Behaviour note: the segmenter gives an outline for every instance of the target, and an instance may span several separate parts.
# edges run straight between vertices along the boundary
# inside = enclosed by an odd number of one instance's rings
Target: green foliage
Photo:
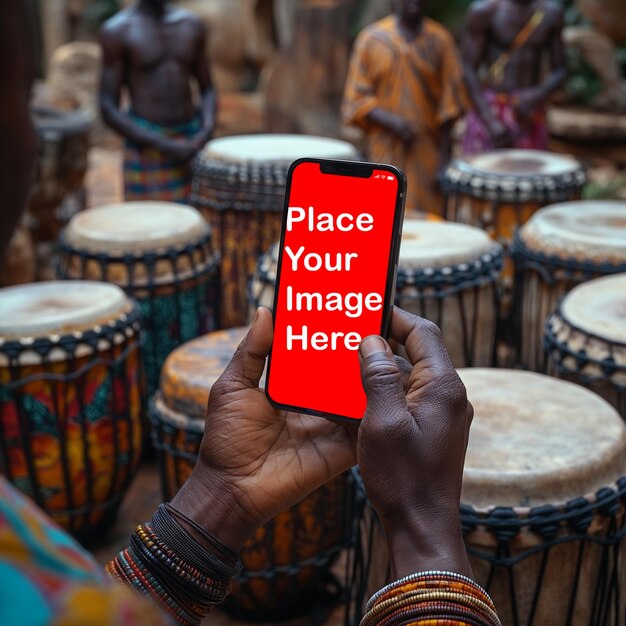
[[[97,29],[100,24],[101,24],[121,9],[121,4],[120,0],[91,0],[83,15],[83,19],[85,26],[89,29]]]

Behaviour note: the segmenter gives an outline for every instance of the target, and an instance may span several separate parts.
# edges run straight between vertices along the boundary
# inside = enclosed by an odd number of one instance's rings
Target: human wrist
[[[170,503],[176,510],[200,526],[208,533],[215,537],[229,548],[235,552],[239,552],[245,542],[256,530],[258,525],[244,509],[241,505],[236,493],[227,482],[196,468]],[[182,522],[187,531],[199,542],[208,547],[200,534],[191,526]]]
[[[383,524],[386,533],[393,577],[399,579],[419,571],[451,571],[472,578],[473,574],[469,561],[462,535],[460,518],[458,514],[441,516],[414,516],[414,518],[398,522]]]

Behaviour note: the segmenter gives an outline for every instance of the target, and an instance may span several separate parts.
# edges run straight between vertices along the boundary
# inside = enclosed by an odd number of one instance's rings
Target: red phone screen
[[[381,334],[389,303],[395,260],[391,255],[396,248],[397,224],[402,219],[402,209],[397,207],[401,184],[395,171],[374,168],[369,177],[323,173],[319,162],[303,162],[296,165],[292,172],[287,211],[283,221],[283,235],[274,318],[274,336],[267,387],[268,396],[276,404],[334,416],[356,419],[362,418],[366,407],[366,399],[361,382],[358,355],[358,347],[362,338],[372,334]]]

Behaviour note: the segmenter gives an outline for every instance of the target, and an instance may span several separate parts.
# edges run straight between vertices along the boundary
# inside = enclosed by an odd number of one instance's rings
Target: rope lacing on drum
[[[503,266],[503,250],[499,247],[494,247],[494,249],[482,255],[478,259],[453,266],[434,268],[407,269],[399,268],[397,279],[397,292],[398,300],[402,299],[401,289],[408,287],[414,287],[418,289],[427,289],[427,296],[432,297],[443,298],[468,288],[492,283],[497,280]]]
[[[611,352],[617,348],[625,348],[624,344],[615,344],[609,339],[582,329],[568,322],[566,326],[561,323],[562,317],[562,300],[556,312],[547,319],[544,328],[543,346],[560,375],[566,374],[576,374],[584,384],[591,384],[599,382],[608,382],[620,393],[626,392],[626,382],[621,383],[615,374],[626,374],[626,364],[618,363]],[[595,341],[606,343],[609,354],[601,360],[593,357],[586,351],[589,344]],[[584,345],[576,350],[569,347],[562,333],[567,333],[568,337],[575,333],[584,338]],[[590,369],[600,371],[596,373],[590,373]],[[560,332],[554,327],[557,326],[562,327]]]

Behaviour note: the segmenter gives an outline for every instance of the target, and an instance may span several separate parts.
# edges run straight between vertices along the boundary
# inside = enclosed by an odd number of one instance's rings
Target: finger
[[[266,307],[259,307],[256,312],[254,320],[247,334],[238,346],[237,350],[220,378],[224,382],[229,382],[237,384],[238,388],[245,387],[254,388],[258,387],[273,340],[272,313]]]
[[[442,339],[441,330],[433,323],[394,306],[391,327],[391,335],[392,339],[403,345],[410,363],[414,365],[421,363],[428,366],[435,374],[453,367]]]
[[[406,397],[402,382],[402,374],[391,349],[385,340],[377,336],[369,336],[362,341],[359,350],[359,355],[363,388],[367,397],[367,407],[364,422],[370,422],[375,427],[392,418],[399,413],[407,411]]]
[[[401,377],[401,383],[405,392],[407,392],[410,386],[410,380],[412,369],[411,364],[404,358],[398,355],[394,355],[394,359],[399,369]]]

